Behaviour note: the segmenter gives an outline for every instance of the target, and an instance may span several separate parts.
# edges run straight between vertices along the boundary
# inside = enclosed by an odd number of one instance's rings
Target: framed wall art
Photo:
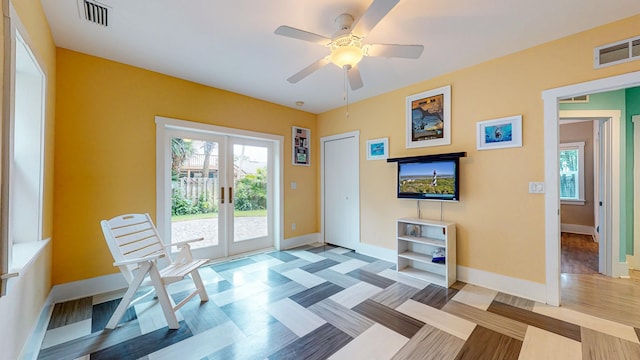
[[[300,127],[292,126],[292,165],[310,166],[310,129]]]
[[[381,138],[377,139],[368,140],[366,145],[367,147],[367,160],[380,160],[388,158],[388,138]]]
[[[522,115],[514,116],[490,120],[477,122],[477,150],[483,150],[516,147],[522,147]]]
[[[439,88],[406,97],[406,148],[415,148],[432,146],[449,145],[451,142],[451,87],[449,86]]]

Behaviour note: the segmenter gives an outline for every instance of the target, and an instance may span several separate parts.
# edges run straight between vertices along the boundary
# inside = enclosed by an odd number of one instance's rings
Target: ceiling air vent
[[[83,0],[83,11],[85,20],[103,26],[108,27],[108,7],[93,1]]]
[[[640,36],[632,38],[598,47],[594,49],[594,67],[597,68],[618,64],[635,60],[640,60]]]

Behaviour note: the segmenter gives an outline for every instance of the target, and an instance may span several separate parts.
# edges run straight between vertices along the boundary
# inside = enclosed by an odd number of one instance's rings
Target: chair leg
[[[118,306],[112,315],[110,319],[105,328],[110,329],[114,329],[124,315],[131,302],[133,297],[143,281],[146,275],[151,268],[152,264],[151,262],[147,262],[143,264],[138,269],[134,278],[130,284],[128,289],[124,295]]]
[[[190,273],[196,287],[198,291],[201,302],[205,302],[209,300],[208,295],[205,289],[203,282],[199,273],[198,269],[195,270]]]
[[[172,302],[160,275],[157,267],[154,261],[152,268],[151,267],[149,274],[156,292],[157,297],[162,309],[169,328],[172,329],[177,329],[180,327],[175,313],[173,308],[171,304]]]

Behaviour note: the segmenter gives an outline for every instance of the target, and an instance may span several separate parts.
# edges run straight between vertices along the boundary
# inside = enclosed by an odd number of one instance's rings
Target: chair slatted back
[[[101,226],[110,250],[115,261],[121,261],[159,254],[167,255],[161,241],[157,230],[148,214],[127,214],[115,217],[109,220],[101,220]],[[133,279],[133,275],[131,271],[137,267],[137,265],[132,265],[128,266],[119,266],[128,283]]]

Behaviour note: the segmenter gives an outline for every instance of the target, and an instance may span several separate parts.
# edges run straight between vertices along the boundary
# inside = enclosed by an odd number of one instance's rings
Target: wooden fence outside
[[[219,194],[219,190],[217,184],[219,179],[211,178],[189,178],[185,177],[179,179],[176,190],[186,199],[191,200],[194,204],[198,202],[201,194],[204,194],[204,198],[211,204],[215,204],[214,199],[216,199]]]

